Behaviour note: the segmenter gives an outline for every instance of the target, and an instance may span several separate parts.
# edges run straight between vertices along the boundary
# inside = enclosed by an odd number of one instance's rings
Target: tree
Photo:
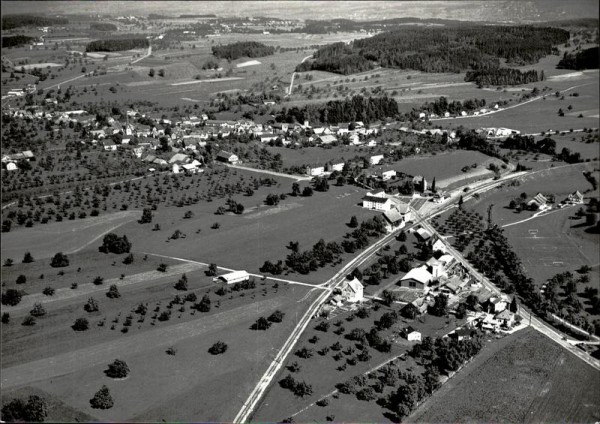
[[[283,318],[285,314],[281,311],[279,310],[277,310],[271,314],[267,319],[271,322],[278,323],[282,322]]]
[[[266,198],[265,203],[270,206],[274,206],[278,204],[280,199],[278,195],[271,193],[272,194],[268,194]]]
[[[221,341],[218,341],[210,347],[208,351],[210,354],[215,355],[222,354],[226,352],[228,348],[227,344]]]
[[[77,318],[72,326],[72,329],[76,331],[86,331],[89,327],[89,321],[85,318]]]
[[[37,395],[30,395],[26,403],[21,399],[14,399],[4,405],[1,411],[2,418],[4,422],[43,422],[48,414],[48,407],[45,399]]]
[[[26,282],[26,276],[21,274],[21,275],[18,276],[16,280],[16,284],[25,284]]]
[[[463,196],[461,195],[458,202],[458,207],[462,209],[463,201],[464,203]]]
[[[152,222],[153,216],[151,209],[147,208],[144,208],[140,219],[138,222],[141,224],[148,223]]]
[[[462,319],[466,314],[466,307],[464,303],[460,303],[457,307],[455,316],[457,317],[455,318]]]
[[[24,257],[22,263],[30,263],[34,262],[34,259],[30,252],[26,252],[24,255]]]
[[[357,228],[359,225],[358,221],[356,216],[352,216],[349,223],[349,227],[352,228]]]
[[[123,378],[127,377],[130,371],[129,367],[125,361],[119,359],[115,359],[114,363],[109,364],[107,370],[104,371],[106,375],[111,378]]]
[[[436,191],[436,179],[434,176],[431,186],[431,190],[434,194]]]
[[[104,281],[104,278],[100,276],[98,276],[94,278],[93,283],[95,285],[102,285]]]
[[[2,222],[1,232],[10,232],[12,224],[12,221],[7,219]]]
[[[2,295],[2,303],[3,305],[14,306],[20,303],[22,296],[20,292],[14,289],[7,289]]]
[[[158,74],[160,77],[164,77],[165,76],[165,72],[164,69],[159,69]]]
[[[154,77],[155,75],[155,70],[152,68],[151,67],[148,74],[150,77]]]
[[[309,197],[313,195],[313,189],[308,186],[307,186],[303,189],[302,194],[302,196],[307,197]]]
[[[46,314],[46,310],[45,309],[41,303],[35,303],[33,306],[32,310],[30,311],[30,315],[34,317],[40,317],[45,315]]]
[[[271,322],[265,318],[264,317],[260,317],[251,327],[251,329],[256,330],[266,330],[271,326]]]
[[[513,297],[512,301],[511,302],[509,307],[509,311],[513,313],[517,313],[519,308],[518,309],[518,305],[516,297]]]
[[[64,267],[69,266],[69,260],[66,254],[61,253],[63,252],[59,252],[54,255],[54,256],[51,261],[50,266],[53,267]]]
[[[300,195],[301,191],[300,192],[300,187],[298,183],[293,183],[292,186],[292,194],[293,196],[297,196]]]
[[[14,262],[13,259],[9,258],[7,258],[4,263],[4,264],[5,267],[9,267],[13,265]]]
[[[134,261],[134,257],[132,253],[128,254],[123,260],[123,264],[124,264],[128,265],[133,263]]]
[[[126,234],[120,237],[113,233],[110,233],[105,235],[103,239],[103,243],[99,250],[104,253],[113,253],[118,254],[125,253],[129,253],[132,245],[128,240]]]
[[[3,312],[2,315],[1,322],[4,324],[8,324],[10,321],[10,314],[7,312]]]
[[[87,302],[84,306],[84,310],[89,313],[98,311],[99,309],[99,307],[97,301],[92,297],[90,297]]]
[[[435,299],[434,305],[430,308],[430,314],[438,316],[442,316],[446,315],[447,311],[447,308],[448,298],[445,294],[441,293]]]
[[[106,294],[107,297],[113,299],[120,298],[121,296],[117,286],[114,284],[112,284]]]
[[[209,266],[207,271],[205,272],[207,276],[216,276],[217,274],[217,266],[215,263],[211,263]]]
[[[91,407],[95,409],[110,409],[114,404],[114,402],[107,386],[103,385],[100,390],[98,390],[90,401]]]
[[[188,289],[188,280],[186,275],[185,272],[182,276],[174,286],[175,289],[178,290],[183,291],[187,291]]]

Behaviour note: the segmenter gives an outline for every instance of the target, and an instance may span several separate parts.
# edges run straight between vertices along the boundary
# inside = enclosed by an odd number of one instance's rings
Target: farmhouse
[[[383,154],[379,155],[375,155],[370,157],[370,164],[373,165],[377,165],[383,160],[384,156]]]
[[[21,160],[25,160],[30,161],[34,159],[35,157],[32,151],[28,150],[22,152],[9,155],[5,155],[1,158],[3,163],[10,162],[15,162]]]
[[[408,205],[399,201],[395,201],[393,207],[383,213],[383,216],[386,222],[386,229],[390,232],[396,229],[403,228],[407,222],[411,221],[411,213],[410,209]],[[393,201],[397,199],[391,199]]]
[[[318,176],[322,175],[325,171],[325,168],[322,166],[317,167],[313,167],[307,166],[306,170],[306,174],[309,176]]]
[[[236,164],[240,162],[238,156],[232,153],[223,150],[218,153],[216,158],[218,161],[225,162],[231,164]]]
[[[105,151],[115,151],[117,150],[117,146],[113,141],[109,140],[105,140],[102,144]]]
[[[333,135],[323,135],[319,137],[318,138],[319,142],[326,145],[329,144],[331,144],[337,141],[337,138]]]
[[[335,171],[342,172],[344,167],[344,163],[342,162],[338,163],[335,163],[331,165],[331,171]]]
[[[342,287],[342,297],[348,302],[354,303],[358,302],[362,302],[364,300],[363,295],[363,291],[364,287],[356,277],[349,281],[345,280]]]
[[[14,171],[18,169],[17,164],[14,162],[8,162],[6,165],[6,170],[9,171]]]
[[[584,202],[584,196],[578,191],[575,192],[569,195],[565,201],[565,202],[571,204],[583,204]]]
[[[496,314],[501,312],[507,309],[509,302],[503,297],[491,297],[488,302],[487,309],[490,313],[494,313]]]
[[[213,280],[215,282],[224,282],[229,285],[229,284],[233,284],[241,282],[248,281],[249,279],[249,273],[243,270],[239,271],[235,271],[215,277]]]
[[[387,170],[389,171],[384,171],[381,176],[383,181],[386,181],[396,177],[397,174],[395,170]]]
[[[403,337],[409,341],[414,341],[421,342],[422,338],[422,334],[411,327],[410,326],[405,328],[401,331],[402,338]]]
[[[406,287],[419,290],[424,290],[427,285],[432,281],[433,275],[427,270],[427,266],[424,265],[417,268],[411,269],[400,281],[400,287]]]
[[[527,202],[527,206],[532,209],[537,210],[544,211],[542,210],[550,209],[551,207],[548,203],[548,199],[543,195],[541,193],[537,193],[531,200]]]
[[[392,203],[391,199],[387,197],[385,193],[382,191],[377,193],[367,193],[365,197],[364,196],[362,200],[362,204],[363,208],[378,210],[387,211],[391,209]]]
[[[417,236],[421,241],[425,241],[429,240],[432,236],[430,232],[423,228],[419,228],[419,229],[415,231]]]

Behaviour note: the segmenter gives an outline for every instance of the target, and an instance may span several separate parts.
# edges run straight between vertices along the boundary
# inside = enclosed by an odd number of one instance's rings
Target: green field
[[[406,422],[494,422],[517,423],[569,422],[593,422],[600,419],[600,380],[598,372],[554,343],[543,335],[531,329],[526,329],[505,338],[496,343],[486,345],[477,357],[413,413]]]

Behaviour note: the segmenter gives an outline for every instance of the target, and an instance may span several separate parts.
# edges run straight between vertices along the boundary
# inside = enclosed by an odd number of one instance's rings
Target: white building
[[[372,193],[368,192],[362,200],[362,204],[363,208],[385,211],[390,210],[393,202],[387,196],[383,191],[376,193]]]
[[[355,277],[352,281],[345,280],[342,289],[342,295],[345,300],[352,303],[361,302],[363,301],[363,290],[364,288],[360,281]]]
[[[229,284],[233,284],[249,280],[249,273],[243,270],[239,271],[235,271],[215,277],[213,280],[215,282],[224,282],[229,285]]]
[[[389,180],[392,178],[396,177],[397,174],[395,170],[390,170],[382,172],[382,179],[385,181]]]
[[[373,165],[377,165],[384,159],[384,155],[382,154],[380,155],[375,155],[370,157],[370,164]]]

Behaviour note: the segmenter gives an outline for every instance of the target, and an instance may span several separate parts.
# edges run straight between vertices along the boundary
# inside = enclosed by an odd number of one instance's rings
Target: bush
[[[48,286],[43,289],[42,293],[47,296],[53,296],[55,293],[55,289],[51,287]]]
[[[157,267],[157,271],[162,272],[166,272],[167,268],[167,265],[163,263],[162,263]]]
[[[102,285],[104,281],[104,278],[99,276],[98,276],[94,278],[93,283],[95,285]]]
[[[283,318],[285,314],[282,312],[278,310],[277,310],[271,314],[267,319],[269,320],[267,321],[278,323],[282,322]]]
[[[118,359],[115,359],[114,363],[109,364],[107,370],[104,371],[106,375],[111,378],[124,378],[128,376],[130,370],[126,362]]]
[[[30,315],[31,316],[26,316],[22,322],[22,325],[25,326],[31,326],[35,325],[36,322],[34,317]]]
[[[14,289],[7,289],[2,295],[2,303],[3,305],[14,306],[20,303],[22,297],[21,292],[18,291]]]
[[[177,349],[171,346],[166,351],[167,354],[173,356],[175,356],[177,352]]]
[[[24,255],[23,261],[21,262],[26,263],[30,263],[34,262],[34,259],[30,252],[26,252]]]
[[[89,329],[89,323],[87,319],[85,318],[77,318],[72,326],[73,331],[85,331]]]
[[[30,310],[30,315],[34,317],[40,317],[45,315],[46,313],[46,311],[42,304],[38,303],[35,303],[31,311]]]
[[[120,298],[121,296],[117,286],[113,284],[113,285],[110,286],[109,289],[106,294],[107,297],[113,299]]]
[[[87,312],[95,312],[99,310],[99,307],[97,301],[92,297],[90,297],[87,302],[84,306],[84,310]]]
[[[175,289],[181,291],[187,291],[188,289],[188,282],[186,274],[183,274],[182,276],[174,286]]]
[[[16,280],[16,284],[25,284],[27,279],[25,275],[19,275]]]
[[[252,330],[266,330],[271,326],[271,322],[269,322],[266,318],[262,317],[260,317],[251,327]]]
[[[134,261],[134,257],[131,253],[125,257],[123,261],[123,265],[124,264],[128,265],[133,263]]]
[[[69,266],[69,260],[66,254],[61,253],[63,252],[59,252],[54,255],[54,256],[51,261],[50,266],[53,267],[64,267]]]
[[[225,353],[228,347],[226,343],[219,341],[209,348],[208,352],[212,354],[212,355],[216,355],[220,354]]]
[[[103,385],[101,388],[94,396],[90,401],[91,407],[95,409],[110,409],[114,404],[114,402],[107,386]]]

